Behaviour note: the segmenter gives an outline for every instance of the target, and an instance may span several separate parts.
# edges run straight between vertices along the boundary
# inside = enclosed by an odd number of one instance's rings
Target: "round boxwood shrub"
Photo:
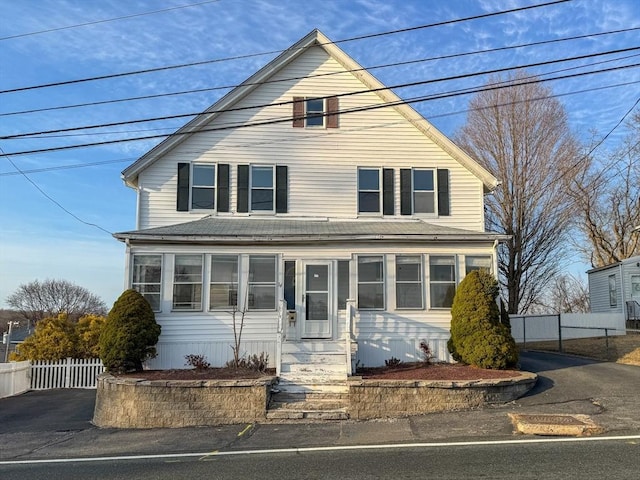
[[[160,335],[161,327],[156,323],[153,311],[147,300],[135,290],[129,289],[122,293],[113,306],[107,317],[107,321],[102,330],[99,341],[100,351],[100,356],[106,369],[111,372],[120,373],[131,371],[141,371],[145,360],[155,357],[156,353],[155,346]]]
[[[508,325],[501,323],[500,311],[496,302],[498,294],[498,283],[486,270],[470,272],[460,284],[456,292],[452,306],[451,337],[448,343],[448,349],[455,360],[467,364],[489,369],[504,369],[514,367],[518,361],[518,351]]]

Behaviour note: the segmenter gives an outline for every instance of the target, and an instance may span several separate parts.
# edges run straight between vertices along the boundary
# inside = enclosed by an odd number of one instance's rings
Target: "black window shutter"
[[[244,213],[248,212],[249,188],[249,165],[238,165],[237,171],[238,173],[237,212]]]
[[[287,213],[288,209],[288,166],[276,166],[276,213]]]
[[[189,211],[190,167],[190,163],[178,163],[177,170],[177,211]]]
[[[304,127],[305,123],[305,114],[304,97],[294,97],[293,100],[293,124],[292,122],[293,127]]]
[[[443,216],[450,216],[450,206],[449,183],[449,169],[437,169],[438,195],[438,215]]]
[[[412,169],[401,169],[400,172],[401,205],[401,215],[412,215],[412,192],[411,179]]]
[[[383,171],[383,215],[394,215],[395,212],[394,207],[394,170],[386,168]]]
[[[217,212],[229,212],[229,164],[219,164],[218,167],[217,190]]]

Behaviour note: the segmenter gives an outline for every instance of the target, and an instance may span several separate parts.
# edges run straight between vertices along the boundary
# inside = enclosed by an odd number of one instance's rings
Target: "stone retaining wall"
[[[534,386],[537,379],[535,373],[521,372],[517,377],[506,379],[463,381],[419,381],[397,380],[364,380],[353,376],[349,381],[349,414],[351,419],[368,419],[390,417],[400,417],[428,413],[471,409],[490,404],[505,403],[516,399],[523,395]]]
[[[271,387],[275,382],[275,377],[265,377],[253,380],[160,381],[151,381],[133,378],[118,378],[108,374],[98,376],[96,402],[93,423],[100,427],[127,428],[144,428],[206,426],[240,423],[249,423],[265,419]]]

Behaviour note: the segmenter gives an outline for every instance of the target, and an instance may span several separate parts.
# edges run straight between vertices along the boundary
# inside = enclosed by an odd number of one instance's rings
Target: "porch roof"
[[[310,241],[323,241],[327,242],[348,240],[429,241],[443,240],[450,241],[497,241],[507,240],[507,236],[489,232],[478,232],[431,224],[418,219],[404,220],[351,220],[258,218],[254,217],[230,218],[209,216],[198,220],[172,225],[117,233],[113,236],[120,241],[175,243],[287,243]]]

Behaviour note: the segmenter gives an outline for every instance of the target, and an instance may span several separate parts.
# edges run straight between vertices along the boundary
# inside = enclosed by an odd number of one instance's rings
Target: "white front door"
[[[332,283],[332,263],[328,261],[309,261],[303,263],[303,272],[304,282],[302,292],[302,338],[331,338],[332,334],[334,303]]]

